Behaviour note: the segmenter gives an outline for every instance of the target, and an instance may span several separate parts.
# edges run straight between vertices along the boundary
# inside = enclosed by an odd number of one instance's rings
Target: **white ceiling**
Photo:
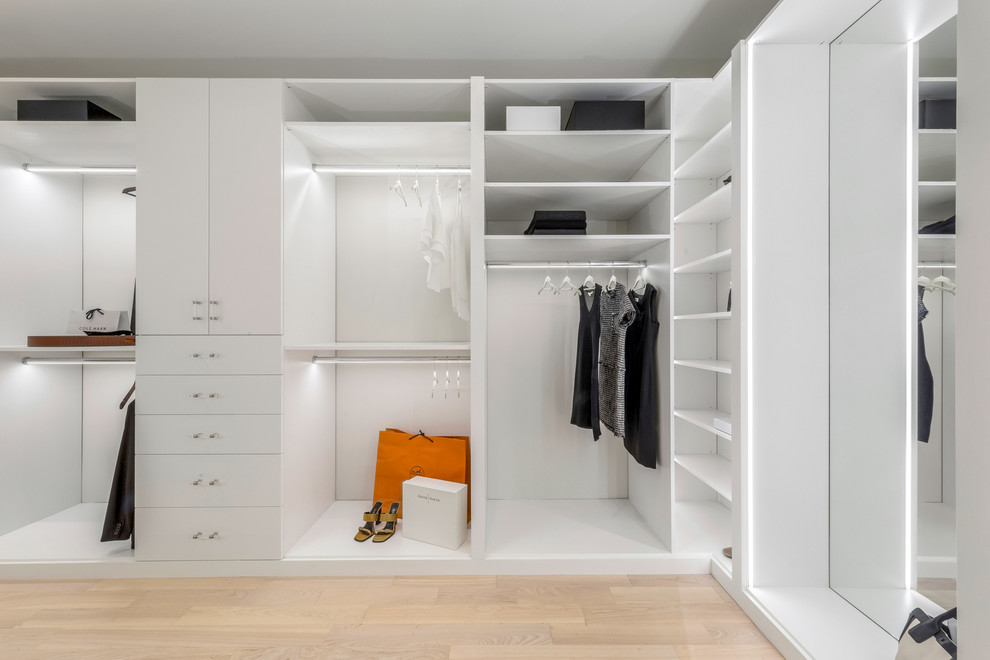
[[[0,76],[268,76],[291,77],[570,77],[676,77],[712,76],[728,58],[735,42],[748,36],[775,4],[777,0],[422,0],[415,2],[377,0],[0,0]]]

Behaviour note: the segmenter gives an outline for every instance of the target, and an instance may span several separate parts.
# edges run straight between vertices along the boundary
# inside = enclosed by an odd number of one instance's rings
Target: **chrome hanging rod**
[[[572,269],[579,270],[583,268],[613,268],[630,269],[646,267],[646,261],[631,261],[599,262],[578,261],[564,262],[487,262],[486,267],[493,269]]]
[[[443,356],[431,357],[403,357],[399,356],[393,357],[323,357],[314,355],[312,360],[313,364],[359,364],[366,365],[370,364],[379,365],[414,364],[470,364],[470,357],[447,357]]]
[[[23,169],[29,172],[38,173],[69,173],[92,174],[107,174],[111,175],[130,174],[135,174],[138,169],[134,166],[100,166],[39,164],[23,163]]]
[[[102,364],[135,364],[135,357],[108,357],[104,358],[94,357],[24,357],[21,362],[26,365],[79,365]]]
[[[343,175],[357,175],[361,176],[382,175],[421,175],[425,176],[444,175],[470,176],[471,172],[470,168],[460,166],[444,167],[414,167],[360,166],[341,166],[318,164],[314,163],[312,167],[315,172],[322,173],[329,173]]]
[[[947,262],[918,262],[918,269],[933,268],[939,268],[952,269],[956,268],[956,264]]]

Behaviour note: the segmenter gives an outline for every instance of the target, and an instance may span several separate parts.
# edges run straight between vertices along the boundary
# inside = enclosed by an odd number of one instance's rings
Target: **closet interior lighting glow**
[[[368,364],[383,365],[406,364],[470,364],[470,358],[466,357],[395,357],[385,358],[369,357],[365,358],[359,357],[329,357],[313,356],[313,364]]]
[[[23,167],[26,171],[37,173],[69,173],[92,174],[112,174],[116,175],[131,174],[136,174],[137,170],[136,166],[87,166],[32,164],[25,163]]]
[[[102,358],[92,357],[88,358],[72,357],[24,357],[21,362],[26,365],[79,365],[102,364],[135,364],[135,357],[114,357]]]
[[[328,173],[344,175],[431,175],[451,175],[468,176],[471,172],[470,168],[458,167],[443,167],[423,168],[401,167],[374,167],[340,166],[313,164],[313,171],[321,173]]]
[[[583,268],[618,268],[623,269],[646,268],[646,261],[589,262],[585,261],[573,261],[571,262],[488,262],[485,266],[491,269],[567,269],[572,268],[576,270]]]

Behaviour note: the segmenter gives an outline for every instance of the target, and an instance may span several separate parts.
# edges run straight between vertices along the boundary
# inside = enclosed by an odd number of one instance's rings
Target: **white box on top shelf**
[[[467,532],[467,495],[468,485],[418,476],[404,482],[402,495],[403,511],[402,533],[404,537],[455,550],[464,542]]]
[[[506,106],[506,131],[559,131],[561,127],[561,106]]]

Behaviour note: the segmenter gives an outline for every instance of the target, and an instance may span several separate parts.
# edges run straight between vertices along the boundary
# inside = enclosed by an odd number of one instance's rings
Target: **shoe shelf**
[[[711,312],[707,313],[690,314],[676,315],[673,317],[675,321],[687,321],[710,320],[726,320],[731,319],[731,312]]]
[[[674,225],[718,223],[729,218],[731,214],[731,182],[720,187],[712,193],[676,216],[674,220]]]
[[[682,359],[673,359],[674,366],[679,366],[725,374],[732,374],[731,360],[704,360]]]
[[[674,462],[710,488],[727,501],[732,502],[732,476],[731,461],[717,454],[675,454]]]
[[[732,252],[730,248],[674,268],[674,274],[688,274],[707,273],[711,274],[729,271],[731,267]]]
[[[731,168],[727,166],[731,161],[732,131],[731,124],[726,124],[694,153],[675,169],[674,179],[713,179],[725,173]]]
[[[714,423],[715,416],[726,417],[731,418],[731,414],[725,411],[706,409],[675,409],[674,416],[681,419],[702,429],[717,435],[722,438],[728,440],[732,439],[730,434],[715,428]]]

